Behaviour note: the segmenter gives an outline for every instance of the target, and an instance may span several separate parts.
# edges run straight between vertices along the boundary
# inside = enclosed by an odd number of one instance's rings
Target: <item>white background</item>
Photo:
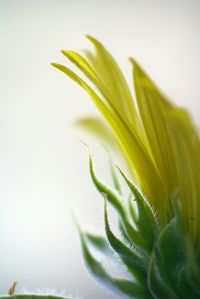
[[[90,143],[90,138],[84,133],[75,129],[73,125],[74,120],[81,116],[97,112],[85,93],[67,78],[50,66],[50,61],[66,62],[59,52],[60,49],[81,49],[91,47],[83,36],[88,33],[101,40],[118,60],[131,85],[131,67],[127,59],[131,54],[139,61],[152,77],[175,102],[188,107],[199,125],[200,115],[199,97],[200,73],[200,2],[192,0],[188,1],[163,0],[134,0],[88,1],[51,0],[47,1],[0,0],[0,182],[0,293],[5,293],[13,281],[18,280],[18,290],[44,290],[55,289],[58,294],[62,292],[89,299],[115,298],[95,283],[86,273],[81,254],[77,231],[71,219],[71,208],[75,211],[83,225],[97,231],[102,227],[102,202],[91,183],[88,171],[87,153],[80,142],[81,138]],[[106,172],[103,166],[99,167],[102,177],[106,177]],[[104,162],[104,158],[98,156],[97,160]]]

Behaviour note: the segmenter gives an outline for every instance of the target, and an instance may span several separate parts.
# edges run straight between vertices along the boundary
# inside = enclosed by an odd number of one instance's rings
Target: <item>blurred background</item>
[[[87,142],[94,150],[99,176],[108,181],[105,155],[100,148],[99,142],[75,127],[74,122],[81,116],[100,116],[86,94],[66,77],[50,66],[50,62],[54,61],[69,64],[59,52],[60,49],[72,49],[79,50],[92,47],[84,37],[85,34],[91,34],[100,40],[112,53],[117,59],[131,86],[131,66],[127,58],[131,55],[137,59],[169,97],[178,104],[188,107],[199,126],[200,124],[199,86],[200,82],[200,2],[193,0],[145,0],[83,0],[45,0],[0,0],[0,143],[0,294],[6,293],[12,282],[18,281],[17,291],[53,291],[59,294],[71,294],[75,297],[91,299],[107,299],[116,297],[108,293],[93,281],[86,271],[83,261],[77,231],[71,216],[73,210],[83,226],[94,231],[103,231],[103,212],[102,201],[92,185],[89,174],[87,152],[80,140]]]

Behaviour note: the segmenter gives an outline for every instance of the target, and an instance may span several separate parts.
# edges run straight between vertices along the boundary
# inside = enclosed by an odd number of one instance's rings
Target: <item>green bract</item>
[[[62,71],[84,89],[89,95],[111,128],[121,148],[122,154],[125,158],[132,175],[131,181],[119,170],[132,195],[127,206],[115,177],[114,192],[99,181],[94,172],[92,159],[90,156],[90,169],[92,180],[105,201],[105,237],[100,237],[80,232],[83,251],[87,265],[92,274],[108,287],[128,298],[185,299],[200,299],[200,220],[200,142],[199,133],[190,116],[186,110],[171,103],[134,59],[130,59],[133,69],[133,79],[136,98],[133,98],[122,72],[112,56],[94,37],[87,36],[96,48],[96,55],[85,51],[85,57],[73,51],[61,51],[89,80],[90,84],[67,67],[56,63],[51,64]],[[121,261],[121,266],[125,266],[128,273],[127,277],[122,271],[122,278],[110,276],[101,262],[92,254],[91,245],[113,261],[117,257],[116,262]],[[118,214],[121,237],[115,236],[109,224],[107,212],[107,202],[113,206]],[[136,205],[132,205],[134,197]]]

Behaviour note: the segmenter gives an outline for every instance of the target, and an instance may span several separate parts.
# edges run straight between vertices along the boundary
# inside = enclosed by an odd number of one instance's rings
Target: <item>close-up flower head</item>
[[[80,70],[89,81],[88,83],[69,68],[61,64],[53,63],[51,64],[72,79],[86,91],[111,128],[121,148],[121,153],[126,160],[127,166],[132,176],[130,181],[122,171],[118,169],[130,189],[131,195],[126,206],[123,196],[117,187],[112,191],[99,181],[94,171],[92,158],[90,155],[90,171],[93,182],[105,200],[105,209],[104,213],[106,238],[100,238],[80,232],[83,254],[90,272],[107,286],[131,298],[157,298],[176,299],[199,298],[200,294],[199,284],[200,280],[199,264],[200,260],[200,186],[199,182],[200,172],[200,145],[199,132],[187,110],[173,104],[163,93],[134,59],[130,58],[132,67],[135,96],[134,98],[116,61],[100,42],[91,36],[86,36],[95,48],[95,55],[87,51],[85,57],[72,50],[61,50],[62,54]],[[106,255],[110,252],[111,256],[116,254],[129,272],[129,277],[118,278],[110,276],[100,262],[92,254],[90,250],[90,243]],[[113,233],[108,222],[107,207],[107,201],[116,209],[119,219],[119,228],[121,232],[121,238],[116,237]]]
[[[194,0],[83,0],[0,0],[1,63],[0,74],[0,199],[0,299],[200,299],[200,104],[199,100],[200,60],[200,0]]]

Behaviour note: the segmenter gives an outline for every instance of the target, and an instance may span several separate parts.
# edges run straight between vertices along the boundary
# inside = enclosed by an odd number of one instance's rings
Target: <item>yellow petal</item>
[[[98,95],[91,88],[88,84],[68,68],[64,66],[59,64],[53,63],[52,65],[57,68],[63,72],[82,87],[89,95],[99,110],[103,115],[108,122],[112,129],[116,137],[124,152],[126,158],[132,166],[136,173],[137,174],[138,182],[143,190],[145,191],[145,195],[152,200],[152,203],[157,210],[161,217],[161,222],[164,218],[164,212],[162,208],[162,197],[164,193],[163,186],[161,182],[157,171],[149,155],[140,139],[139,140],[137,133],[133,129],[133,127],[129,127],[127,124],[114,107],[108,107]]]

